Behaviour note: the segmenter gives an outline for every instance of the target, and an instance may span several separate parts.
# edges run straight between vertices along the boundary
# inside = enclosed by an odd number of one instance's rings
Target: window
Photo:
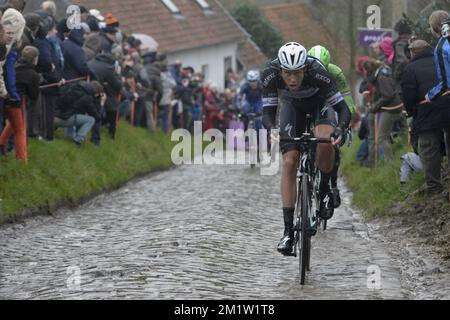
[[[171,13],[175,14],[179,14],[181,13],[177,6],[170,0],[161,0],[164,5],[169,9]]]
[[[202,65],[201,70],[202,68],[202,73],[204,76],[205,81],[209,80],[209,65]]]
[[[232,57],[225,57],[224,60],[224,68],[225,72],[228,72],[229,70],[233,70],[232,59]]]
[[[206,0],[195,0],[196,2],[200,7],[203,11],[206,16],[213,16],[214,14],[214,12],[212,11],[210,6]]]
[[[210,7],[208,3],[207,4],[206,0],[195,0],[200,7],[205,10],[210,9]]]

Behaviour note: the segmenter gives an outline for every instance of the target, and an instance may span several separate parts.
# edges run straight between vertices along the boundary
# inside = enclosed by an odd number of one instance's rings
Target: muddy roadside
[[[387,243],[391,254],[397,257],[401,268],[402,274],[415,293],[414,299],[450,299],[450,206],[445,200],[447,190],[440,194],[429,196],[410,195],[401,202],[395,204],[387,209],[384,215],[369,221],[371,238]],[[445,181],[448,186],[448,175]]]

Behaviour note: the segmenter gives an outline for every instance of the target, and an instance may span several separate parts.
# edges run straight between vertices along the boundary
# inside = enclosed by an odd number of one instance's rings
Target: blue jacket
[[[17,91],[16,84],[16,69],[15,67],[18,56],[17,48],[13,47],[7,57],[4,67],[4,71],[5,85],[11,100],[16,104],[20,103],[21,99]]]
[[[433,100],[440,96],[448,90],[450,89],[450,46],[449,39],[441,37],[435,50],[434,55],[435,59],[435,63],[437,70],[439,83],[427,93],[430,100]]]
[[[81,29],[75,29],[71,31],[71,32],[67,40],[63,42],[62,46],[64,57],[64,79],[69,80],[82,77],[88,76],[90,73],[85,54],[82,48],[83,44],[83,37],[84,31]]]
[[[52,49],[50,43],[44,38],[37,38],[35,41],[35,45],[38,49],[40,53],[37,67],[37,71],[40,73],[48,73],[52,71]]]

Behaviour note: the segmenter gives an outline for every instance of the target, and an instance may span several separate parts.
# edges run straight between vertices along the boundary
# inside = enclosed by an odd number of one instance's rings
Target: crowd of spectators
[[[445,155],[450,156],[450,99],[448,95],[450,88],[450,46],[448,41],[450,20],[447,11],[434,11],[429,18],[429,24],[433,35],[440,40],[434,49],[430,43],[413,35],[411,28],[405,20],[399,21],[395,27],[398,37],[395,41],[390,37],[386,37],[371,46],[371,54],[358,59],[357,70],[364,79],[360,87],[360,92],[363,96],[363,106],[360,111],[360,126],[359,137],[363,142],[357,155],[358,162],[363,166],[372,167],[381,162],[388,162],[394,160],[392,146],[398,136],[404,137],[408,134],[411,151],[401,157],[401,183],[408,183],[411,171],[423,171],[427,182],[418,192],[424,194],[432,194],[441,193],[444,189],[441,174]]]
[[[71,16],[57,21],[57,7],[53,1],[44,1],[39,11],[24,13],[25,0],[7,0],[1,11],[0,36],[0,157],[15,150],[17,160],[28,161],[27,144],[28,138],[51,143],[55,138],[55,131],[62,127],[65,136],[79,146],[90,142],[100,147],[104,127],[112,139],[116,139],[118,119],[129,121],[134,126],[146,128],[151,132],[161,128],[167,135],[171,129],[183,128],[193,131],[195,121],[204,121],[206,129],[221,126],[225,128],[224,122],[227,117],[227,110],[234,108],[237,94],[236,77],[230,75],[229,88],[221,95],[216,84],[205,82],[204,76],[180,61],[170,64],[165,54],[145,44],[136,36],[123,34],[119,20],[111,13],[103,13],[96,9],[80,6],[79,22]]]

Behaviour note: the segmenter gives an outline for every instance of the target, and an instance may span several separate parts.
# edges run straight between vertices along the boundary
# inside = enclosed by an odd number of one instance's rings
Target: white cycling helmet
[[[296,42],[289,42],[281,47],[278,54],[278,58],[281,68],[286,70],[293,71],[303,69],[306,65],[308,54],[306,49],[300,44]]]
[[[254,70],[250,70],[247,74],[247,81],[251,82],[254,81],[259,81],[260,77],[260,75],[258,71]]]

